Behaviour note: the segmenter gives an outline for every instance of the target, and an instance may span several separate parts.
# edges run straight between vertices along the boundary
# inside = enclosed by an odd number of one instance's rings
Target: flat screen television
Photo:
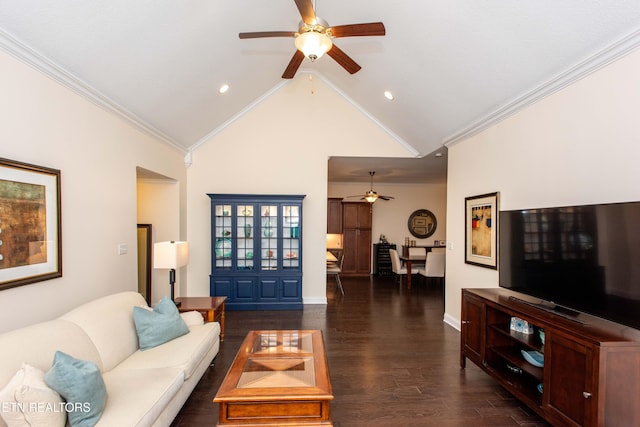
[[[560,311],[569,316],[583,312],[635,328],[640,330],[640,202],[620,203],[512,210],[499,212],[499,286],[541,299],[540,307]]]

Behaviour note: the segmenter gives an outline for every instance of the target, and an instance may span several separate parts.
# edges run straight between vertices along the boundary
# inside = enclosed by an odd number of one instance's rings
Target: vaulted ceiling
[[[640,45],[640,1],[636,0],[432,0],[428,1],[350,0],[316,0],[316,13],[332,25],[382,21],[387,29],[384,37],[354,37],[333,39],[335,43],[363,68],[352,76],[328,56],[312,62],[305,58],[295,78],[307,78],[310,73],[321,79],[366,112],[394,136],[414,149],[416,156],[427,155],[502,118]],[[0,0],[0,47],[41,70],[185,152],[224,125],[262,97],[286,83],[281,76],[295,50],[292,37],[240,40],[237,33],[255,31],[296,31],[301,17],[293,0]],[[221,96],[217,89],[227,83],[231,89]],[[386,89],[396,97],[391,102],[382,95]]]

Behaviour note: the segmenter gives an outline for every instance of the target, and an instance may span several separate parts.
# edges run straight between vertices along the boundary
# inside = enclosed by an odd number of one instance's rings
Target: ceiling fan
[[[375,201],[379,199],[387,201],[395,198],[391,196],[379,195],[378,196],[377,192],[373,191],[373,178],[375,174],[375,171],[370,171],[369,174],[371,177],[371,186],[370,190],[365,193],[364,196],[359,195],[351,196],[347,197],[361,197],[361,200],[365,200],[370,203],[374,203]]]
[[[360,36],[385,36],[385,28],[382,22],[367,23],[343,25],[332,27],[320,17],[316,16],[314,6],[311,0],[294,0],[302,18],[297,31],[275,31],[239,33],[239,39],[274,37],[295,37],[294,43],[297,49],[281,77],[287,79],[293,78],[305,57],[309,58],[312,62],[320,58],[325,52],[351,74],[358,72],[362,67],[332,42],[332,38]]]

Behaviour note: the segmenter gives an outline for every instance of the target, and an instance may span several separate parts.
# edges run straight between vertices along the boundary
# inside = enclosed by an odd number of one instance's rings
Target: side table
[[[219,318],[220,327],[221,331],[220,336],[220,342],[224,341],[225,319],[225,302],[228,297],[222,296],[217,297],[179,297],[174,300],[181,303],[178,308],[179,312],[196,311],[200,312],[203,315],[205,322],[212,322]]]

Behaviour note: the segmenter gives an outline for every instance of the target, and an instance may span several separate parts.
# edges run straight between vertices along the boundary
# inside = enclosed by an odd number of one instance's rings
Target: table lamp
[[[174,289],[176,268],[177,268],[187,265],[189,254],[189,247],[188,242],[180,241],[169,241],[165,242],[158,242],[154,244],[154,269],[169,269],[170,271],[169,279],[171,299],[178,307],[181,304],[175,302],[174,293]]]

